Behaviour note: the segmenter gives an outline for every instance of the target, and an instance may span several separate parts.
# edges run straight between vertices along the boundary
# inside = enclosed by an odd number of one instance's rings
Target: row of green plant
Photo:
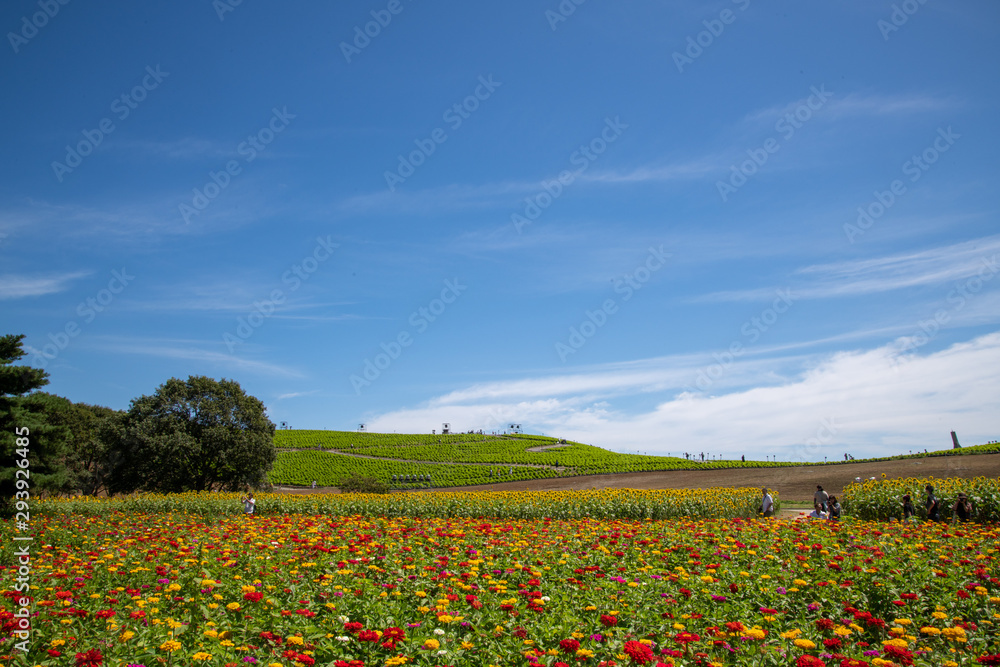
[[[755,488],[712,488],[708,489],[636,490],[628,489],[534,492],[443,492],[412,494],[308,494],[304,495],[265,493],[257,494],[255,513],[261,515],[316,514],[339,516],[399,517],[483,517],[517,519],[663,519],[685,517],[720,518],[751,517],[757,515],[760,502],[760,490]],[[211,517],[232,516],[242,513],[241,494],[227,493],[189,492],[176,494],[136,494],[106,498],[87,497],[49,498],[38,501],[33,511],[40,515],[63,515],[105,517],[113,513],[174,515],[189,514]]]
[[[671,466],[581,463],[577,466],[561,467],[538,465],[453,463],[426,461],[415,462],[395,459],[367,458],[329,451],[279,451],[268,480],[274,485],[308,486],[315,480],[319,486],[336,486],[344,476],[355,474],[372,477],[397,488],[464,486],[596,474],[616,474],[662,470],[677,470],[694,467],[682,460]],[[739,462],[730,462],[737,466],[744,465]],[[752,467],[748,461],[745,467]]]
[[[421,463],[354,457],[331,452],[307,451],[284,452],[278,452],[270,477],[271,484],[307,486],[316,481],[319,486],[337,486],[343,478],[353,475],[371,477],[397,488],[418,487],[443,487],[494,483],[555,477],[560,476],[555,470],[548,468]]]
[[[915,510],[915,520],[926,520],[928,516],[926,504],[926,487],[930,484],[939,503],[940,521],[952,521],[953,509],[960,493],[965,493],[972,504],[972,519],[977,522],[1000,522],[1000,480],[983,477],[969,478],[913,478],[879,479],[848,484],[841,497],[844,514],[866,520],[900,520],[904,519],[903,496],[909,495]]]

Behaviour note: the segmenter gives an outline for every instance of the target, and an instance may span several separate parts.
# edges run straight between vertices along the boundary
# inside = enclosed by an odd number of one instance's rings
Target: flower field
[[[974,505],[973,517],[976,521],[995,523],[1000,522],[1000,480],[978,477],[972,479],[956,478],[937,479],[928,477],[870,480],[848,485],[841,498],[845,512],[862,519],[877,520],[902,519],[902,495],[909,494],[920,518],[926,520],[925,497],[925,486],[932,485],[941,506],[941,519],[946,522],[952,520],[952,508],[959,492],[965,492]]]
[[[260,494],[256,496],[256,514],[282,514],[291,513],[403,517],[475,518],[484,517],[515,519],[547,518],[552,519],[592,518],[607,519],[661,519],[685,517],[751,517],[756,515],[761,501],[760,490],[751,488],[719,488],[715,489],[640,490],[618,489],[544,492],[451,492],[379,495],[351,494],[316,494],[304,495]],[[208,516],[238,515],[243,512],[239,493],[192,493],[178,494],[140,494],[101,499],[89,497],[47,499],[36,506],[36,513],[75,514],[102,516],[115,511],[130,513],[178,513]],[[775,506],[780,506],[780,498],[774,493]]]
[[[430,497],[459,494],[396,494],[397,502],[424,502],[424,509],[372,505],[368,511],[343,514],[315,510],[308,497],[252,517],[212,512],[230,499],[219,494],[136,498],[130,512],[118,501],[89,501],[98,510],[86,512],[82,501],[41,502],[32,514],[31,581],[31,651],[26,658],[8,637],[0,645],[0,664],[76,666],[163,665],[380,667],[398,665],[456,666],[767,665],[823,666],[1000,664],[1000,581],[997,577],[1000,531],[993,526],[886,523],[856,521],[807,523],[737,518],[624,519],[556,518],[578,503],[601,501],[548,494],[487,494],[510,518],[446,515],[444,498],[432,517]],[[26,601],[13,589],[18,569],[10,548],[2,555],[3,637],[18,628],[13,610]],[[625,508],[642,502],[642,492],[606,491],[605,507]],[[342,496],[343,507],[361,508],[386,497]],[[730,503],[732,489],[695,492]],[[0,525],[7,546],[16,530],[9,523]]]

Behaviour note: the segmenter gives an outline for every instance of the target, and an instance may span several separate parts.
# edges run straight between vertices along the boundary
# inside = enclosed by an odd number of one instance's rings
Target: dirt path
[[[437,489],[451,491],[504,491],[621,488],[654,489],[729,487],[766,487],[776,490],[784,501],[811,502],[816,485],[821,485],[831,494],[840,496],[844,487],[857,478],[880,477],[884,472],[887,478],[912,477],[1000,477],[1000,454],[979,455],[921,458],[869,463],[838,464],[792,467],[748,469],[663,471],[556,478]],[[290,493],[313,493],[309,488],[276,487],[276,491]],[[335,487],[320,487],[315,492],[339,492]]]

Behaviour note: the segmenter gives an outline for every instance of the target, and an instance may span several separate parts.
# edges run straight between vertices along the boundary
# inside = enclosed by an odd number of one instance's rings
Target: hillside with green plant
[[[270,477],[272,484],[309,485],[315,480],[320,486],[336,486],[340,480],[353,475],[370,477],[387,482],[394,488],[432,488],[584,475],[686,469],[781,466],[791,463],[748,461],[696,461],[683,458],[616,453],[590,445],[543,436],[516,434],[505,435],[455,434],[394,434],[304,430],[283,430],[276,432],[274,440],[279,453]]]
[[[775,467],[813,464],[798,462],[719,460],[703,461],[685,458],[616,453],[591,445],[544,436],[520,434],[396,434],[317,430],[280,430],[275,433],[274,442],[278,454],[269,480],[276,485],[308,486],[315,480],[319,486],[336,486],[345,478],[359,476],[377,479],[397,489],[436,488],[598,474],[613,474],[654,471]],[[851,459],[852,463],[938,456],[968,455],[1000,452],[1000,443],[989,444],[910,455],[864,459]]]

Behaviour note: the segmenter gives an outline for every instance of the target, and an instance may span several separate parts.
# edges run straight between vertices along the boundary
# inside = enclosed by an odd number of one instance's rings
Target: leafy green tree
[[[108,442],[111,473],[106,480],[109,493],[125,493],[137,490],[171,492],[212,489],[235,490],[262,485],[275,459],[273,440],[275,425],[267,418],[262,401],[245,393],[237,382],[225,379],[218,381],[204,376],[191,376],[185,381],[173,377],[158,388],[154,394],[135,399],[119,423],[107,422],[100,434]]]
[[[108,491],[108,482],[112,471],[111,450],[109,443],[113,441],[124,417],[124,412],[105,407],[80,403],[71,403],[63,410],[53,416],[54,423],[67,427],[69,437],[66,464],[69,477],[68,486],[71,490],[78,491],[86,495],[97,495]]]
[[[20,498],[35,498],[40,492],[61,490],[66,487],[68,476],[65,464],[68,432],[66,428],[53,423],[51,415],[65,408],[68,401],[52,395],[34,391],[48,383],[48,375],[44,370],[13,364],[26,355],[22,347],[23,335],[0,335],[0,513],[9,514],[13,497],[20,491]],[[27,469],[16,465],[25,452],[28,463]],[[18,479],[28,482],[28,488],[16,488]]]

